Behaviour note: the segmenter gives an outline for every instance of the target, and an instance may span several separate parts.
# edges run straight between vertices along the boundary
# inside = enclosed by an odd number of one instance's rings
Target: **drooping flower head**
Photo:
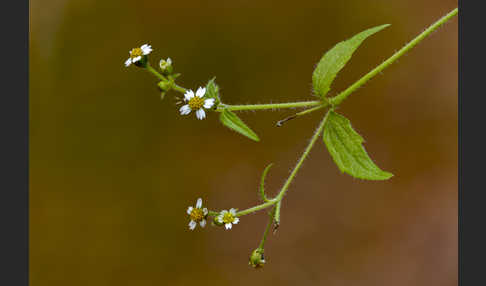
[[[206,88],[199,87],[195,95],[192,90],[188,90],[184,95],[184,101],[188,103],[184,105],[179,109],[181,115],[187,115],[192,111],[196,111],[196,117],[201,120],[205,118],[206,114],[204,109],[208,109],[214,106],[215,100],[214,98],[203,98],[206,92]]]
[[[151,45],[145,44],[141,46],[142,47],[132,49],[129,53],[130,56],[129,57],[125,62],[125,66],[127,67],[131,65],[133,63],[139,62],[145,56],[151,53],[152,49]]]
[[[202,199],[198,198],[197,202],[195,207],[189,206],[187,210],[187,214],[188,214],[190,218],[189,227],[192,231],[197,225],[198,222],[202,228],[206,225],[206,219],[208,212],[207,208],[202,208]]]
[[[221,211],[217,218],[217,220],[221,223],[225,225],[225,229],[231,229],[233,224],[237,224],[239,222],[239,218],[237,217],[236,216],[236,209],[232,208],[229,211],[225,210]]]

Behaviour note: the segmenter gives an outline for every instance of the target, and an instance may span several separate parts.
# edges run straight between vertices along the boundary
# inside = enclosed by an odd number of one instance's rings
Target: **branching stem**
[[[146,70],[148,71],[154,75],[161,80],[165,82],[169,81],[166,79],[168,78],[166,78],[158,72],[147,62]]]
[[[277,122],[276,125],[276,126],[281,127],[283,124],[284,123],[288,121],[299,117],[312,112],[318,110],[322,109],[328,106],[329,104],[325,102],[321,105],[316,106],[305,110],[297,113],[284,119]]]
[[[274,217],[274,215],[275,209],[272,209],[269,214],[269,219],[266,227],[261,241],[258,248],[263,250],[264,246],[267,236],[272,224]]]
[[[310,151],[319,137],[323,130],[328,117],[328,112],[322,120],[316,130],[304,152],[298,161],[296,165],[287,179],[278,195],[273,199],[263,204],[257,205],[257,206],[240,211],[235,216],[241,216],[249,214],[272,206],[278,202],[282,200],[283,197],[287,191],[291,183],[295,177],[298,171],[301,167],[304,161],[307,157],[309,155]]]
[[[221,113],[224,109],[232,111],[253,110],[266,110],[271,109],[294,108],[312,107],[291,116],[277,123],[278,126],[287,121],[295,118],[329,106],[330,105],[332,109],[340,104],[352,93],[386,68],[414,47],[434,31],[458,14],[458,8],[456,8],[437,21],[382,63],[376,67],[346,89],[333,98],[319,100],[298,102],[267,104],[231,105],[220,103],[216,110]],[[261,194],[264,203],[241,211],[237,212],[236,216],[243,216],[279,204],[271,211],[272,217],[269,223],[270,226],[273,218],[279,219],[280,203],[304,161],[308,156],[310,151],[319,137],[322,133],[327,120],[328,112],[318,126],[307,147],[276,197],[272,199],[268,199],[263,192],[263,181],[262,179]],[[147,63],[146,70],[153,74],[159,79],[165,82],[170,82],[170,88],[181,93],[185,93],[187,89],[174,83],[173,78],[168,79],[157,71]],[[268,225],[261,244],[264,243],[269,227]],[[215,217],[218,213],[210,210],[209,215]]]
[[[442,25],[458,14],[458,9],[456,8],[437,21],[411,41],[401,49],[375,68],[338,95],[328,100],[332,108],[342,103],[350,94],[402,56]],[[290,185],[298,171],[301,167],[303,162],[309,153],[317,139],[323,130],[329,113],[327,113],[316,130],[310,142],[279,193],[275,198],[257,206],[243,210],[237,213],[237,216],[241,216],[270,207],[282,200]],[[307,105],[301,105],[304,103],[299,103],[279,104],[284,106],[289,105],[291,107],[314,106],[318,106],[301,112],[300,115],[308,113],[326,106],[328,102],[324,101],[312,101]],[[260,109],[275,108],[276,105],[269,104],[270,105],[235,105],[233,110],[253,110],[255,106],[261,106]],[[292,104],[298,104],[298,106],[292,106]],[[295,115],[290,118],[295,118]]]
[[[185,93],[187,90],[187,89],[178,85],[174,83],[172,89],[173,89],[181,93]]]
[[[350,86],[345,90],[333,98],[329,99],[331,104],[337,106],[353,92],[372,78],[382,71],[391,64],[406,53],[408,51],[414,47],[434,31],[447,22],[453,17],[458,14],[458,8],[456,8],[430,26],[393,55]]]

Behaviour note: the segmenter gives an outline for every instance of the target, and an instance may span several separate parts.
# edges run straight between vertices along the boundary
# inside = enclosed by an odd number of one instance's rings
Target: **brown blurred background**
[[[323,112],[317,112],[276,129],[275,122],[293,113],[292,109],[276,112],[245,112],[239,114],[262,139],[258,144],[223,127],[213,112],[206,121],[197,121],[194,115],[182,117],[175,106],[172,92],[161,102],[154,77],[136,67],[124,68],[129,49],[149,42],[153,47],[152,62],[171,56],[183,87],[197,88],[215,75],[226,104],[281,102],[311,99],[311,74],[318,59],[336,43],[372,26],[390,23],[390,27],[366,40],[333,84],[331,94],[336,94],[389,56],[433,22],[457,6],[455,1],[384,0],[316,1],[159,1],[31,0],[30,69],[30,185],[30,268],[32,285],[382,285],[457,285],[457,18],[451,21],[382,73],[353,94],[339,109],[366,140],[365,147],[378,166],[396,175],[387,182],[365,182],[340,173],[320,140],[312,151],[283,202],[281,228],[267,240],[265,269],[256,271],[247,265],[249,254],[258,245],[267,219],[263,212],[245,217],[230,231],[212,227],[188,231],[185,209],[201,197],[210,209],[245,208],[258,204],[257,187],[265,165],[275,163],[267,178],[267,190],[276,193],[304,149]]]

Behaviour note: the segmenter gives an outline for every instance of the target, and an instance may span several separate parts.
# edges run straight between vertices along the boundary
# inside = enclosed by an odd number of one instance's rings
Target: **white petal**
[[[132,64],[131,58],[130,58],[125,61],[125,65],[126,67],[130,66],[131,62]]]
[[[187,210],[187,214],[189,214],[190,215],[193,209],[192,205],[191,207],[190,205]]]
[[[236,215],[236,209],[232,208],[228,211],[234,216]]]
[[[172,62],[171,58],[167,58],[166,62],[170,65],[172,64]]]
[[[206,116],[204,109],[200,108],[200,109],[196,111],[196,117],[200,120],[204,119]]]
[[[147,48],[143,50],[142,50],[144,55],[147,55],[151,53],[152,49],[153,48]]]
[[[203,97],[206,92],[206,88],[201,87],[200,86],[196,92],[196,96],[201,98],[202,97]]]
[[[222,212],[221,210],[221,216],[223,216],[227,213],[229,212],[227,210],[223,210]]]
[[[140,56],[138,56],[132,59],[133,64],[134,63],[140,60],[141,60],[142,57]]]
[[[189,101],[190,99],[194,97],[194,92],[191,90],[187,90],[185,94],[184,93],[184,97],[185,101]]]
[[[226,229],[231,229],[232,228],[232,224],[230,223],[226,223],[225,226]]]
[[[179,109],[179,110],[181,114],[182,115],[186,115],[190,113],[191,111],[191,110],[188,104],[187,104],[183,106]]]
[[[152,49],[151,45],[146,44],[141,47],[141,48],[144,55],[148,55],[152,50]]]
[[[204,108],[208,109],[212,107],[214,105],[215,99],[213,98],[208,98],[210,99],[206,99],[204,103]]]
[[[217,219],[219,223],[223,223],[223,216],[221,215],[220,214],[217,218]]]
[[[189,224],[189,228],[192,230],[194,230],[195,226],[196,228],[197,223],[196,222],[191,220]]]
[[[198,198],[196,204],[196,208],[201,208],[202,206],[202,199],[200,198]]]
[[[203,208],[203,214],[206,215],[208,214],[208,209],[207,208]]]
[[[239,220],[239,218],[234,218],[234,219],[232,223],[234,224],[238,224]]]
[[[202,219],[204,220],[200,221],[200,225],[201,227],[205,227],[206,224],[206,220]]]

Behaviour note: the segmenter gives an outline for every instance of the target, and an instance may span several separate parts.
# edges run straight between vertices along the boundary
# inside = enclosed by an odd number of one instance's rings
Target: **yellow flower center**
[[[223,223],[227,224],[228,223],[232,223],[234,221],[235,217],[229,212],[228,212],[223,215]]]
[[[139,56],[143,56],[143,52],[141,48],[135,48],[131,50],[130,55],[130,56],[132,59],[137,57]]]
[[[200,97],[196,96],[195,96],[189,100],[188,104],[192,111],[193,110],[197,110],[203,107],[204,103],[204,99]]]
[[[203,220],[204,218],[204,213],[202,209],[198,208],[193,208],[193,209],[190,214],[191,221],[192,220],[196,222],[199,222]]]

